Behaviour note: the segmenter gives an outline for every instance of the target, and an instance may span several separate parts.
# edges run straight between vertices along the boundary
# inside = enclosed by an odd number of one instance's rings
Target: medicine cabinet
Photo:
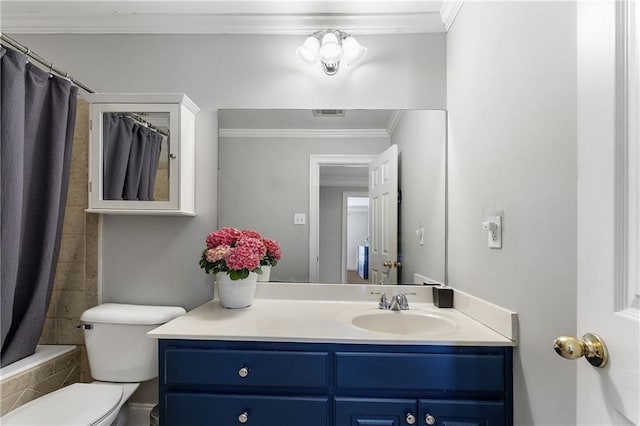
[[[90,105],[89,184],[88,212],[107,214],[169,215],[195,215],[195,116],[199,110],[195,103],[184,94],[90,94],[84,96]]]

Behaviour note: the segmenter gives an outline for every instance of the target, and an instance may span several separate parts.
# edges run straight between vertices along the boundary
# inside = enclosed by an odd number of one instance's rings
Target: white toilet
[[[87,310],[81,316],[91,374],[96,381],[90,384],[76,383],[36,399],[12,411],[1,418],[0,423],[4,426],[13,425],[100,426],[122,426],[126,423],[127,413],[126,402],[141,382],[157,377],[158,369],[157,341],[146,336],[147,332],[185,313],[182,307],[132,305],[106,303]]]

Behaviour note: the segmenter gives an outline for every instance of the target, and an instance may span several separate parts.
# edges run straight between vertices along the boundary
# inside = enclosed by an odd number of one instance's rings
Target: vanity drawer
[[[274,396],[199,394],[193,393],[176,393],[168,392],[165,397],[166,411],[166,420],[163,424],[167,426],[197,426],[202,425],[229,426],[243,424],[254,426],[329,426],[329,405],[327,397],[296,397]]]
[[[428,354],[406,353],[360,353],[336,352],[337,388],[350,389],[358,388],[369,389],[395,389],[498,392],[504,391],[505,387],[504,356],[500,355],[476,354]]]
[[[328,367],[329,356],[327,352],[265,351],[168,348],[165,354],[165,384],[173,385],[253,386],[312,388],[327,388],[329,382]]]

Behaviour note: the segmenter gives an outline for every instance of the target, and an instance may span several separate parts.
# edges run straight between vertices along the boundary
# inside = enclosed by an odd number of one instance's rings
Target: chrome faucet
[[[378,308],[384,310],[390,310],[394,311],[409,310],[409,305],[407,297],[406,298],[407,294],[412,295],[416,295],[416,293],[401,293],[392,297],[390,303],[386,292],[381,292],[380,302],[379,300]],[[377,292],[373,294],[378,294]]]

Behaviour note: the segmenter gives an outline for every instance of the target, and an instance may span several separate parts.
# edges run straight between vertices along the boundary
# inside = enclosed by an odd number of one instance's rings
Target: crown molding
[[[219,137],[230,138],[387,138],[390,136],[385,129],[231,129],[219,128]]]
[[[464,2],[464,0],[445,0],[442,4],[440,11],[441,18],[444,24],[445,32],[448,32],[452,25],[454,21]]]
[[[357,34],[443,33],[445,28],[435,2],[382,1],[378,2],[346,1],[257,1],[228,1],[218,0],[196,1],[170,1],[140,0],[120,1],[98,0],[56,1],[4,0],[2,10],[2,31],[11,34],[67,33],[78,34],[253,34],[303,35],[309,34],[321,28],[339,28],[344,31]]]
[[[401,120],[404,113],[404,111],[400,110],[396,110],[391,116],[388,123],[387,124],[386,131],[389,136],[393,135],[398,125]]]

